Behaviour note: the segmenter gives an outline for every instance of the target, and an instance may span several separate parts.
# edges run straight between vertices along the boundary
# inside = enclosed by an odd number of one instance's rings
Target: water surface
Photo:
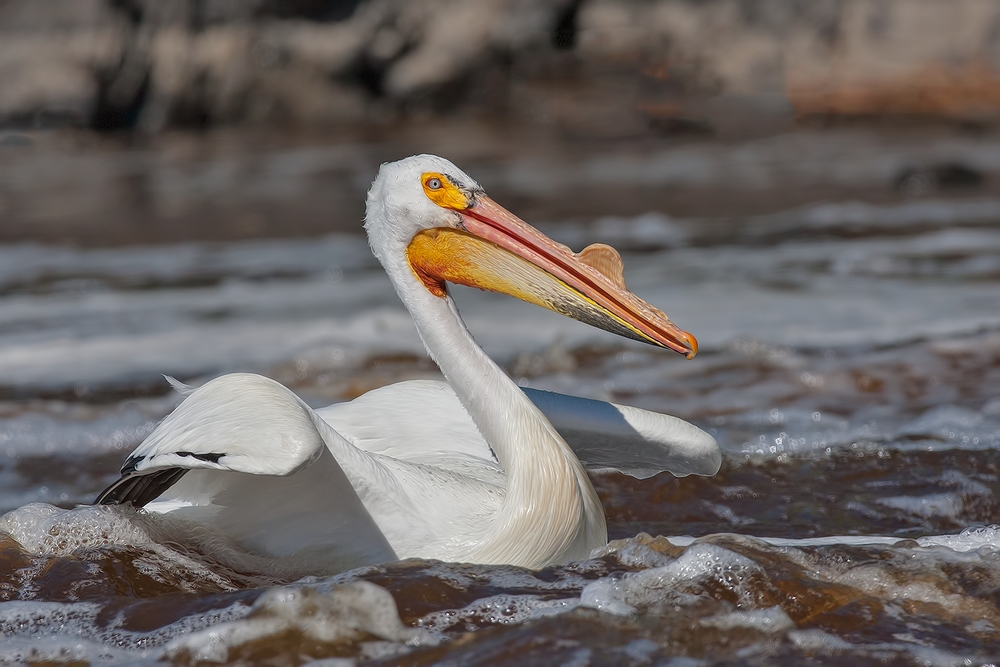
[[[114,479],[122,460],[179,401],[161,374],[198,384],[222,372],[255,370],[287,384],[315,406],[348,399],[389,382],[438,374],[361,236],[85,250],[33,245],[0,246],[0,511],[11,511],[0,522],[0,660],[117,663],[164,659],[180,664],[233,661],[295,665],[321,659],[393,664],[733,664],[980,665],[1000,657],[1000,227],[1000,200],[926,200],[883,206],[846,202],[739,220],[673,219],[655,212],[633,218],[549,222],[542,229],[576,248],[601,240],[623,249],[628,285],[700,339],[702,351],[694,361],[616,338],[506,297],[456,289],[460,310],[480,342],[519,383],[676,414],[713,433],[725,451],[722,470],[713,478],[596,474],[613,544],[586,561],[534,572],[516,568],[408,561],[296,581],[266,567],[229,568],[152,518],[120,508],[79,507]]]

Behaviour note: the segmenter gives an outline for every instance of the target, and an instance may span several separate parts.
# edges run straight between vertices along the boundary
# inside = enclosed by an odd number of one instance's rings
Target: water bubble
[[[339,266],[331,265],[326,270],[323,275],[325,280],[329,282],[336,283],[343,279],[343,270]]]

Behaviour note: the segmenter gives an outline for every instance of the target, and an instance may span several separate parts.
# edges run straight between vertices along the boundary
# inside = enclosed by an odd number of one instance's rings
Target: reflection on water
[[[5,660],[117,662],[163,658],[182,664],[231,660],[300,664],[315,658],[365,659],[377,663],[659,664],[679,655],[699,661],[674,664],[801,664],[806,657],[826,663],[945,665],[987,663],[1000,653],[1000,528],[1000,414],[1000,202],[941,200],[890,206],[831,204],[742,221],[677,219],[654,213],[628,219],[549,224],[546,231],[575,247],[602,240],[623,248],[629,286],[700,338],[703,351],[692,361],[626,342],[504,297],[458,289],[460,308],[480,342],[524,385],[617,401],[682,416],[714,434],[726,453],[715,478],[659,476],[641,481],[614,473],[595,476],[615,542],[590,560],[540,571],[409,561],[292,582],[262,563],[239,570],[215,561],[204,548],[145,516],[117,508],[77,508],[115,478],[121,460],[179,400],[158,374],[167,373],[196,384],[220,372],[264,371],[318,405],[346,399],[388,382],[437,374],[362,237],[93,250],[21,246],[0,247],[0,510],[15,510],[0,521],[0,653]]]

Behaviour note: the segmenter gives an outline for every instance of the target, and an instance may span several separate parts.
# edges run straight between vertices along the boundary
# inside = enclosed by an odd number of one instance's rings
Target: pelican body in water
[[[585,557],[608,542],[604,511],[585,469],[617,469],[642,477],[667,469],[677,475],[716,473],[722,457],[713,438],[684,420],[635,408],[518,387],[479,347],[461,319],[446,285],[450,282],[508,294],[620,335],[692,356],[698,351],[695,339],[625,287],[620,256],[612,247],[595,243],[578,254],[553,241],[491,200],[474,180],[444,158],[422,155],[383,165],[368,194],[365,223],[370,245],[413,319],[421,339],[447,381],[408,381],[375,390],[354,400],[315,411],[284,386],[252,373],[224,375],[195,390],[176,384],[188,396],[123,463],[121,478],[97,497],[97,504],[129,504],[206,527],[252,553],[277,558],[305,558],[342,568],[412,557],[539,568]]]

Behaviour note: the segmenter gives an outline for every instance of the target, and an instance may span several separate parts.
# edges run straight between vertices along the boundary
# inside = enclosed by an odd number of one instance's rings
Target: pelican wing
[[[395,560],[396,555],[360,498],[349,478],[379,479],[388,475],[375,459],[351,446],[290,391],[274,381],[256,375],[234,374],[218,378],[191,393],[124,462],[122,477],[99,496],[96,504],[131,504],[181,519],[190,519],[212,526],[254,553],[273,557],[306,559],[319,569],[339,570],[362,564]],[[392,480],[378,485],[383,494],[392,494]]]
[[[317,414],[361,449],[400,460],[446,468],[482,467],[488,482],[495,482],[494,473],[504,474],[490,448],[448,383],[434,380],[411,380],[388,385],[368,392],[349,402],[334,404],[317,410]]]
[[[565,395],[553,392],[524,388],[524,392],[547,417],[572,448],[586,468],[593,470],[612,469],[641,479],[666,471],[680,477],[691,474],[711,476],[718,472],[721,465],[721,450],[713,437],[692,424],[677,417],[608,402]]]
[[[695,426],[676,417],[607,402],[524,388],[524,392],[549,419],[587,468],[594,470],[614,469],[642,479],[667,470],[676,476],[716,474],[721,464],[721,452],[714,438]],[[370,392],[348,403],[336,404],[316,411],[320,416],[361,449],[408,461],[462,467],[467,463],[477,462],[486,469],[497,466],[493,453],[450,386],[442,381],[414,380],[394,384]]]
[[[281,384],[257,375],[233,374],[220,377],[195,390],[175,384],[187,397],[125,461],[121,478],[97,497],[98,504],[132,504],[156,513],[209,526],[254,555],[284,559],[282,567],[305,572],[334,571],[406,557],[444,557],[461,559],[484,526],[479,517],[494,516],[506,492],[506,475],[449,384],[437,381],[409,381],[374,390],[353,401],[313,410]],[[719,467],[719,448],[710,436],[680,419],[624,406],[529,389],[525,390],[590,469],[615,469],[640,477],[667,470],[677,475],[714,473]]]

